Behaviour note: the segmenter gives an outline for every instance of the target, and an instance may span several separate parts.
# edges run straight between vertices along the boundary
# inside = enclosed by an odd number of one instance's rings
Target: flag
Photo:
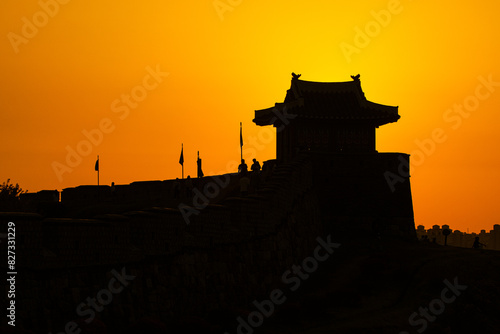
[[[240,147],[244,146],[243,145],[242,130],[242,124],[240,121]]]
[[[97,158],[95,165],[95,171],[99,171],[99,158]]]
[[[198,151],[197,168],[197,174],[198,178],[202,178],[204,175],[202,169],[202,161],[199,157],[199,153]]]
[[[183,144],[182,146],[181,153],[179,161],[179,164],[183,165],[184,161],[183,152]]]

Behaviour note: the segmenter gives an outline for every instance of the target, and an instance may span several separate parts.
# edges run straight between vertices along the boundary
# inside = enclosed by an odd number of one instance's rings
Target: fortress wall
[[[407,169],[403,169],[404,173],[400,173],[402,165],[407,165],[409,161],[409,155],[396,153],[350,154],[332,154],[312,153],[314,182],[324,221],[332,223],[328,224],[333,230],[369,233],[380,233],[412,238],[416,238],[414,221],[410,182]],[[397,182],[389,183],[396,178]]]
[[[410,238],[415,234],[409,177],[404,178],[392,191],[384,175],[387,170],[397,174],[402,155],[407,162],[408,155],[392,154],[352,155],[324,155],[311,153],[293,163],[277,166],[268,182],[262,182],[259,190],[244,197],[230,197],[202,208],[186,222],[178,209],[152,208],[159,202],[168,202],[173,190],[171,181],[138,182],[127,186],[116,186],[113,196],[105,190],[100,194],[110,194],[112,201],[132,202],[133,196],[150,205],[150,209],[117,214],[98,215],[92,219],[44,219],[38,215],[3,217],[2,224],[13,218],[19,225],[19,265],[22,275],[18,277],[19,302],[28,306],[19,308],[18,319],[33,329],[57,332],[62,331],[65,323],[78,317],[75,308],[89,297],[93,297],[109,283],[111,270],[124,271],[137,277],[99,313],[98,317],[114,328],[122,328],[131,320],[149,316],[165,319],[188,314],[203,314],[208,311],[250,304],[253,300],[267,298],[270,291],[281,285],[281,275],[294,264],[309,256],[317,244],[316,238],[345,232],[382,233]],[[79,187],[63,191],[63,200],[77,207],[89,203],[95,205],[94,187]],[[231,176],[231,183],[221,191],[226,195],[239,193],[237,177]],[[213,178],[204,178],[193,182],[200,190]]]
[[[157,206],[168,207],[177,207],[180,203],[193,206],[193,196],[186,196],[190,192],[187,188],[187,179],[183,180],[142,181],[124,185],[115,185],[113,189],[110,185],[102,185],[98,187],[95,185],[87,185],[63,189],[61,197],[61,203],[70,213],[74,213],[86,208],[92,207],[111,208],[115,207],[121,210],[125,207],[137,208]],[[198,190],[205,198],[209,194],[208,200],[211,204],[218,203],[237,188],[239,179],[236,174],[226,174],[212,177],[194,178],[190,179],[194,188]],[[178,193],[175,198],[174,183],[178,183]],[[83,215],[88,214],[88,211],[83,211]],[[211,198],[215,190],[215,197]],[[202,202],[198,197],[197,201]]]
[[[202,314],[206,311],[245,305],[250,309],[252,300],[268,298],[270,291],[281,285],[281,275],[295,263],[299,263],[313,251],[317,244],[316,237],[324,237],[316,196],[312,189],[309,162],[302,162],[290,168],[276,169],[278,175],[282,174],[287,182],[274,182],[268,189],[242,199],[233,198],[222,205],[210,205],[193,217],[189,226],[175,209],[162,209],[131,212],[121,215],[104,215],[91,219],[43,219],[38,215],[31,215],[25,219],[14,216],[2,218],[2,225],[12,218],[19,227],[19,237],[18,248],[26,253],[18,259],[20,274],[17,278],[18,295],[15,302],[19,302],[18,321],[35,330],[61,332],[68,321],[78,318],[76,308],[89,297],[93,297],[109,284],[112,270],[120,271],[124,267],[126,274],[137,276],[122,292],[113,296],[113,301],[96,315],[113,328],[122,328],[131,320],[149,316],[165,319],[188,314]]]

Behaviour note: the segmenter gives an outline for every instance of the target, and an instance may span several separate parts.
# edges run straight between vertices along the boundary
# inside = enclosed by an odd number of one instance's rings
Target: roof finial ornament
[[[292,78],[295,79],[299,79],[301,75],[302,74],[298,74],[298,75],[293,72],[292,73]]]
[[[355,81],[359,81],[360,79],[360,74],[355,75],[357,76],[351,75],[351,78]]]

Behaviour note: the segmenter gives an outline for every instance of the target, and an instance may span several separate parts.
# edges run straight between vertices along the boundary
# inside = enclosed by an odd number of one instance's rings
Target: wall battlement
[[[123,201],[132,207],[147,204],[140,209],[115,213],[103,212],[88,218],[61,218],[45,217],[39,214],[1,213],[0,218],[2,225],[14,220],[18,237],[18,265],[24,276],[19,277],[19,302],[31,306],[17,315],[30,328],[58,331],[65,322],[76,318],[75,309],[87,296],[92,296],[106,284],[106,278],[110,270],[125,267],[137,279],[118,297],[120,301],[98,316],[106,321],[129,316],[132,321],[146,315],[165,319],[181,314],[194,314],[243,304],[266,293],[279,284],[282,273],[293,264],[303,259],[314,249],[316,238],[348,232],[371,234],[384,233],[411,239],[414,234],[413,215],[409,185],[401,187],[397,194],[391,193],[382,173],[387,170],[397,170],[398,154],[342,155],[304,153],[290,163],[276,166],[270,175],[261,177],[259,185],[246,197],[239,196],[238,175],[229,175],[230,181],[215,203],[211,203],[191,216],[188,225],[178,207],[160,207],[160,203],[177,203],[185,198],[173,198],[173,181],[137,182],[127,186],[117,186],[114,199],[108,186],[100,194],[102,200]],[[87,205],[96,205],[90,194],[96,187],[78,187],[64,190],[61,205],[85,212]],[[213,178],[197,180],[200,192]],[[135,203],[130,194],[141,198]],[[48,306],[39,302],[52,300]],[[146,297],[137,301],[139,295]],[[109,202],[101,208],[108,208]]]

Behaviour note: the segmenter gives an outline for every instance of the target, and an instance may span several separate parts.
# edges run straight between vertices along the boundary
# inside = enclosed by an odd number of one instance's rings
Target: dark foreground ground
[[[299,280],[285,282],[276,288],[282,291],[278,304],[264,301],[266,296],[255,297],[258,304],[262,305],[261,310],[251,301],[237,309],[214,312],[201,317],[185,317],[177,319],[144,319],[128,329],[129,333],[264,333],[301,333],[305,334],[322,333],[389,333],[500,333],[500,252],[495,251],[445,247],[427,243],[407,242],[392,239],[362,238],[355,242],[350,238],[343,240],[332,235],[332,241],[340,243],[340,247],[306,276]],[[116,333],[96,320],[85,330],[68,333]],[[1,332],[11,332],[10,328]]]
[[[275,319],[269,319],[269,324],[263,326],[261,333],[389,333],[500,333],[500,252],[494,251],[446,247],[428,243],[408,243],[394,240],[380,241],[361,240],[357,242],[346,242],[333,254],[332,258],[315,272],[288,302],[277,309]]]

